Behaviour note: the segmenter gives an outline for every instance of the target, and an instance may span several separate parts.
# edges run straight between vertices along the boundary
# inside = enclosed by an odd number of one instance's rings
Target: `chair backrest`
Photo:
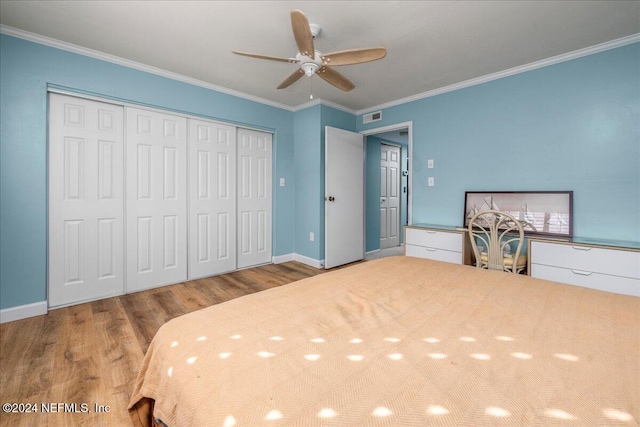
[[[470,221],[468,227],[469,236],[476,261],[476,266],[480,268],[484,268],[507,271],[517,273],[517,260],[519,259],[524,240],[524,231],[520,221],[508,213],[496,210],[487,210],[477,213]],[[509,253],[512,242],[517,242],[517,246],[516,250],[512,255],[513,261],[510,266],[505,266],[504,257],[505,248],[509,247]],[[482,244],[486,249],[486,255],[483,260],[484,252],[479,251],[478,244]]]

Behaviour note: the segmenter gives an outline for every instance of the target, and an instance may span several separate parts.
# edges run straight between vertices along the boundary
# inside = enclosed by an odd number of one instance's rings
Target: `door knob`
[[[387,200],[385,198],[381,198],[381,203],[385,202]]]
[[[331,203],[332,202],[335,200],[335,197],[331,196],[329,196],[328,199]]]

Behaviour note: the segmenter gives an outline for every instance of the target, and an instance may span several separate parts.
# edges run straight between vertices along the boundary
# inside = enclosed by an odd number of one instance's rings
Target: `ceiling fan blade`
[[[316,74],[329,83],[338,88],[344,91],[349,91],[353,89],[355,85],[340,73],[327,66],[323,66]]]
[[[278,89],[283,89],[288,87],[292,84],[294,83],[302,77],[306,73],[300,69],[298,69],[284,80],[277,88]]]
[[[293,10],[291,13],[291,20],[294,37],[300,53],[313,59],[315,59],[315,52],[312,34],[308,20],[301,10]]]
[[[282,62],[295,63],[299,62],[296,59],[292,58],[286,58],[270,56],[258,54],[249,53],[236,51],[232,51],[234,54],[255,58]]]
[[[335,66],[357,64],[378,60],[384,58],[386,55],[386,49],[381,47],[372,48],[353,49],[334,52],[322,55],[322,60],[325,65]]]

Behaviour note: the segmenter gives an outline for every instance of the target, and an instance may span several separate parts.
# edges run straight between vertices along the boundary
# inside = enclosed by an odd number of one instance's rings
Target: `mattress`
[[[556,283],[519,275],[410,257],[393,257],[370,261],[215,305],[174,319],[160,328],[148,349],[131,397],[130,412],[135,425],[148,426],[157,419],[169,426],[299,426],[550,425],[637,425],[640,413],[640,298]]]

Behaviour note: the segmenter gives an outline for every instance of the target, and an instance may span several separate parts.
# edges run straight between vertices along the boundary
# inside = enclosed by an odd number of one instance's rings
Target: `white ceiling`
[[[0,24],[108,54],[291,107],[307,103],[312,84],[314,96],[355,110],[361,110],[566,53],[640,33],[640,2],[634,1],[323,1],[0,1]],[[311,22],[321,25],[322,33],[315,41],[316,49],[326,53],[351,48],[383,46],[389,51],[385,59],[374,62],[335,68],[357,85],[351,92],[343,92],[316,77],[302,79],[287,89],[277,90],[277,85],[295,70],[295,65],[236,56],[230,50],[237,50],[284,57],[295,56],[297,49],[291,30],[290,13],[292,9],[301,9]]]

